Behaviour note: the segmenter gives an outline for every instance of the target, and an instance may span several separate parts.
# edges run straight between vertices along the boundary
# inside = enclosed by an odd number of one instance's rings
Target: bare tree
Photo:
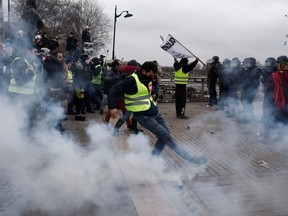
[[[98,54],[101,49],[111,40],[110,31],[112,28],[112,21],[104,12],[103,7],[96,2],[92,0],[80,0],[76,1],[70,0],[37,0],[37,9],[45,25],[45,31],[47,31],[48,35],[55,37],[58,36],[59,38],[60,49],[63,50],[66,45],[66,39],[71,31],[73,31],[80,42],[81,40],[81,34],[84,27],[88,25],[91,29],[91,38],[94,44],[95,54]],[[12,16],[15,23],[20,20],[24,10],[25,5],[25,1],[21,0],[12,0]],[[17,27],[21,29],[21,26]]]

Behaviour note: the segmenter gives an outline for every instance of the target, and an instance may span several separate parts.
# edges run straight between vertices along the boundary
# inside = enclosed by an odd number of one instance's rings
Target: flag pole
[[[199,61],[206,67],[207,67],[207,65],[195,55],[182,44],[177,40],[170,34],[168,35],[172,37],[173,37],[175,41],[176,41],[182,46],[192,55],[196,58],[198,58]]]

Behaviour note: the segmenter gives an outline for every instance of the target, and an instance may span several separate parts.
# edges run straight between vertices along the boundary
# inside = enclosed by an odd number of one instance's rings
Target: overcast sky
[[[160,35],[166,38],[169,33],[204,62],[216,55],[220,56],[220,62],[225,58],[239,57],[241,61],[246,57],[254,57],[262,63],[267,58],[271,56],[276,58],[280,55],[287,55],[288,45],[284,46],[288,32],[288,18],[284,16],[288,13],[288,0],[200,0],[196,1],[192,0],[97,0],[101,4],[113,23],[115,6],[117,4],[117,14],[119,14],[126,9],[134,16],[129,18],[124,18],[125,13],[117,19],[116,34],[115,57],[126,60],[135,59],[142,63],[147,60],[157,60],[162,66],[172,66],[173,62],[173,57],[169,54],[160,48],[161,42]],[[112,40],[110,45],[106,46],[109,51],[107,59],[111,59],[112,53]],[[112,35],[113,29],[110,30]]]

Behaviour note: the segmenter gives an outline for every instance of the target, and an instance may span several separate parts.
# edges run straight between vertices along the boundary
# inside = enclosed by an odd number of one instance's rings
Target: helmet
[[[219,57],[217,56],[213,56],[212,59],[212,63],[218,63],[219,61]]]
[[[230,60],[227,58],[226,57],[223,61],[223,65],[225,66],[229,66],[231,64],[231,60]]]
[[[287,62],[288,60],[287,56],[283,55],[279,56],[277,59],[277,63]]]
[[[230,66],[234,68],[239,67],[241,62],[240,61],[238,57],[234,57],[231,62]]]
[[[243,67],[248,69],[252,68],[256,66],[256,59],[253,57],[248,57],[250,58],[246,58],[243,62]]]
[[[276,66],[277,63],[275,58],[272,57],[268,57],[265,62],[265,66],[267,67]]]

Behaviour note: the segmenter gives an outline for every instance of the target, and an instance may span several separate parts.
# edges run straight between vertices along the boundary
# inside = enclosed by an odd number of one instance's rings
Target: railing
[[[191,101],[205,102],[209,100],[209,92],[207,86],[207,78],[205,77],[190,77],[187,86],[187,101],[193,102]],[[175,100],[175,87],[174,78],[162,78],[159,88],[159,95],[158,102],[174,102]]]

